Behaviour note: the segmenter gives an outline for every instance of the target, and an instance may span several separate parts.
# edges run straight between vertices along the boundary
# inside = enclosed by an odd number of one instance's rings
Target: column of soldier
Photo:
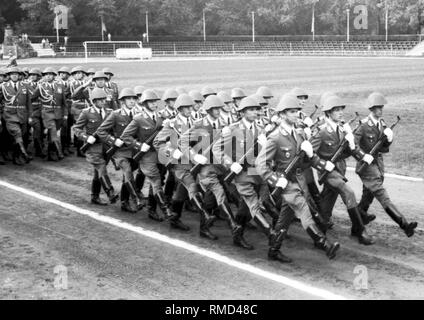
[[[133,213],[146,209],[149,218],[159,222],[167,221],[172,228],[184,231],[191,230],[183,221],[182,215],[184,207],[199,214],[199,236],[212,240],[219,239],[213,232],[214,222],[219,218],[227,221],[234,245],[247,250],[255,249],[245,238],[246,229],[257,228],[266,235],[269,242],[268,259],[285,263],[292,261],[280,251],[291,223],[298,221],[314,243],[330,260],[335,257],[341,244],[328,239],[327,231],[335,226],[331,215],[339,194],[352,224],[351,235],[364,245],[372,245],[376,240],[367,233],[366,226],[377,217],[368,211],[372,202],[376,197],[390,218],[394,220],[408,237],[413,236],[418,223],[408,221],[392,202],[384,186],[384,171],[383,154],[388,153],[394,138],[393,129],[397,123],[389,127],[382,118],[384,107],[388,102],[382,94],[375,92],[370,95],[365,103],[366,117],[359,121],[345,121],[346,102],[334,93],[326,92],[321,96],[320,105],[323,114],[314,120],[315,114],[308,116],[302,111],[309,97],[307,92],[297,87],[283,96],[276,106],[269,105],[274,95],[268,87],[260,87],[255,94],[247,96],[242,88],[235,88],[229,93],[205,87],[200,92],[195,90],[188,92],[183,88],[167,89],[161,99],[155,90],[140,86],[122,89],[119,93],[110,68],[99,71],[78,66],[70,70],[65,67],[56,72],[53,68],[25,70],[11,68],[0,72],[2,116],[1,154],[19,166],[32,161],[31,144],[34,149],[33,155],[53,161],[57,161],[72,153],[72,145],[79,156],[84,157],[93,167],[91,203],[102,206],[109,204],[99,197],[102,187],[112,205],[120,199],[122,211]],[[357,162],[356,172],[363,182],[362,198],[358,201],[346,177],[346,160],[352,156]],[[115,192],[106,170],[110,161],[117,170],[122,170],[122,186],[119,194]],[[159,100],[166,105],[159,110]]]

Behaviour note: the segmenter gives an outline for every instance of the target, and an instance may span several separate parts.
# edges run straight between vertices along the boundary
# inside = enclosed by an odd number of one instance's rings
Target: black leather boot
[[[287,231],[283,229],[279,231],[271,230],[270,236],[269,240],[270,246],[268,253],[268,259],[274,261],[278,261],[282,263],[291,263],[292,261],[290,258],[282,254],[280,250],[281,248],[282,243],[285,237],[286,232]]]
[[[98,205],[105,206],[108,204],[100,198],[101,184],[101,183],[99,179],[94,179],[92,180],[91,195],[91,203],[94,204]]]
[[[172,215],[172,211],[169,204],[163,191],[162,190],[158,192],[157,193],[155,196],[156,203],[158,203],[160,208],[162,212],[165,216],[166,218],[170,218]],[[164,220],[161,216],[162,221]]]
[[[182,212],[184,204],[184,202],[178,201],[173,200],[172,203],[171,207],[172,211],[172,217],[169,218],[171,228],[172,228],[184,231],[189,231],[190,229],[188,226],[183,223],[180,219]]]
[[[396,222],[405,233],[408,237],[412,237],[414,234],[415,230],[417,227],[417,222],[413,222],[409,223],[406,219],[398,210],[394,205],[390,203],[385,209],[386,213],[390,216],[391,219]]]
[[[19,150],[26,163],[28,163],[33,160],[31,156],[29,156],[27,152],[23,142],[18,142]]]
[[[57,155],[59,160],[63,160],[64,159],[64,155],[63,154],[61,145],[59,141],[54,141],[53,143],[55,150],[56,148]]]
[[[127,181],[124,184],[126,191],[128,194],[127,206],[124,208],[127,210],[123,210],[132,213],[137,213],[138,210],[137,205],[137,195],[135,191],[132,183]]]
[[[243,225],[241,225],[239,226],[233,230],[233,242],[235,246],[242,248],[246,250],[254,250],[254,247],[245,240],[244,236],[245,226]]]
[[[17,142],[14,146],[13,158],[13,162],[15,165],[22,166],[26,164],[26,161],[22,154],[20,147],[18,143]]]
[[[340,245],[337,241],[333,244],[327,240],[325,236],[321,231],[316,225],[309,226],[306,230],[308,234],[312,239],[316,247],[324,251],[325,251],[327,256],[330,260],[335,258],[337,250],[340,248]]]
[[[359,206],[354,208],[348,210],[348,211],[350,219],[351,219],[352,225],[351,235],[358,238],[359,243],[365,245],[371,245],[375,243],[374,239],[369,235],[368,234],[362,220],[361,215],[359,210]]]
[[[364,226],[368,224],[376,219],[376,216],[374,214],[370,214],[366,211],[359,207],[358,207]]]
[[[105,175],[100,178],[101,184],[108,197],[111,204],[112,204],[116,203],[119,197],[119,195],[117,194],[115,194],[115,192],[109,177],[108,175]],[[128,188],[127,184],[126,187]]]
[[[209,228],[214,221],[216,221],[216,217],[209,214],[204,208],[202,197],[202,194],[199,192],[194,195],[194,196],[192,200],[192,203],[195,208],[197,212],[199,212],[202,218],[203,217],[204,219],[204,227]]]
[[[272,227],[274,227],[278,220],[279,216],[279,211],[271,201],[270,199],[267,199],[263,201],[263,205],[266,210],[266,211],[271,218],[272,220]]]
[[[233,230],[240,227],[241,226],[237,223],[234,215],[229,204],[228,203],[224,203],[218,207],[221,212],[225,215],[230,226],[230,229]]]
[[[268,237],[270,236],[271,228],[264,216],[263,214],[257,214],[253,219],[260,230],[262,232]]]

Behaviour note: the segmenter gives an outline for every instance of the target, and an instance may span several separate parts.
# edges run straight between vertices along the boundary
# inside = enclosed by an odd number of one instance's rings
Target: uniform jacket
[[[36,118],[34,117],[40,118],[41,116],[41,102],[39,98],[37,98],[32,100],[32,106],[33,108],[32,117]],[[38,84],[37,82],[27,81],[27,86],[32,98],[38,86]]]
[[[0,101],[3,101],[4,106],[3,115],[4,120],[8,122],[14,122],[25,123],[28,121],[28,117],[32,115],[32,111],[31,94],[26,84],[20,81],[17,82],[17,90],[15,90],[12,80],[7,82],[2,83],[0,89]]]
[[[161,110],[158,112],[160,116],[164,119],[172,119],[176,117],[178,113],[177,111],[173,110],[168,107],[165,107],[165,108]]]
[[[112,139],[110,138],[119,138],[123,133],[125,129],[133,119],[126,113],[124,109],[120,109],[112,112],[103,122],[97,130],[97,134],[104,144]],[[132,148],[124,145],[119,149],[116,152],[114,156],[117,158],[131,158],[133,154]]]
[[[56,119],[62,119],[68,112],[66,102],[66,90],[62,84],[55,82],[50,83],[46,82],[39,82],[37,88],[34,92],[32,96],[32,101],[39,99],[43,107],[43,112],[47,113],[52,116]]]

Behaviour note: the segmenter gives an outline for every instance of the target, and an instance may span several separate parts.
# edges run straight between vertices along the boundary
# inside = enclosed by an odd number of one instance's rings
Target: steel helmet
[[[29,75],[37,75],[41,77],[42,75],[42,74],[41,70],[37,68],[34,68],[29,71]]]
[[[216,95],[216,90],[210,87],[206,86],[201,89],[201,92],[202,96],[206,98],[207,96],[212,95]]]
[[[100,79],[102,78],[107,80],[108,79],[107,75],[103,72],[101,71],[97,71],[92,78],[92,80]]]
[[[375,106],[383,106],[387,104],[388,102],[384,96],[379,92],[374,92],[372,93],[371,93],[367,100],[366,104],[366,108],[369,109],[370,109]]]
[[[254,99],[256,99],[260,106],[264,106],[268,105],[268,103],[262,95],[255,94],[248,96],[251,97]]]
[[[186,89],[181,87],[177,87],[179,88],[176,88],[177,93],[180,94],[184,93],[188,93]]]
[[[96,72],[95,68],[89,68],[87,72],[87,74],[95,74]]]
[[[135,94],[138,96],[143,94],[143,92],[147,89],[143,86],[136,86],[134,89]]]
[[[173,100],[177,99],[179,95],[175,89],[167,89],[164,94],[162,98],[163,101],[172,100]]]
[[[319,103],[321,108],[322,108],[325,101],[328,97],[332,96],[336,96],[335,92],[327,91],[323,93],[320,98],[320,103]]]
[[[214,95],[211,95],[207,97],[204,102],[203,107],[204,110],[207,111],[213,108],[220,108],[224,107],[224,103],[222,101],[218,96]]]
[[[241,99],[246,97],[246,95],[244,91],[242,90],[244,89],[238,88],[234,88],[233,90],[232,88],[231,95],[232,99]]]
[[[180,94],[176,100],[174,108],[177,109],[181,108],[182,107],[190,107],[194,105],[195,103],[193,99],[187,94]]]
[[[102,89],[98,88],[94,88],[90,93],[90,98],[92,101],[100,99],[106,99],[107,97],[107,96],[106,92]]]
[[[28,67],[23,67],[22,69],[22,73],[24,73],[28,74],[30,70]]]
[[[50,67],[47,67],[47,69],[46,67],[42,73],[44,75],[48,74],[52,74],[57,75],[57,73],[54,68]]]
[[[257,92],[255,93],[263,97],[264,98],[273,98],[274,96],[270,89],[267,87],[261,86],[263,87],[258,88]]]
[[[298,98],[302,97],[306,97],[307,100],[309,97],[308,93],[304,90],[298,87],[293,88],[290,92],[290,94],[291,94]]]
[[[133,89],[129,88],[126,88],[122,89],[119,95],[118,100],[121,100],[128,97],[132,97],[137,98],[137,95],[135,93]]]
[[[233,100],[230,95],[226,92],[225,91],[221,91],[217,93],[217,97],[221,99],[224,103],[229,103],[233,102]]]
[[[302,109],[296,96],[289,93],[282,96],[278,104],[273,110],[277,113],[282,112],[286,110],[295,109],[301,110]]]
[[[6,74],[7,75],[9,75],[13,73],[23,74],[22,73],[22,71],[17,67],[13,67],[6,69],[5,75]]]
[[[114,75],[110,68],[105,68],[102,70],[104,74],[114,76]]]
[[[241,112],[242,111],[247,108],[253,107],[260,108],[261,108],[257,100],[254,98],[250,96],[251,97],[246,97],[242,99],[240,104],[237,108],[237,111]]]
[[[143,103],[147,101],[155,101],[160,100],[159,96],[157,94],[154,90],[150,89],[148,89],[144,91],[141,98],[141,103]]]
[[[81,66],[77,66],[73,68],[72,67],[71,74],[72,75],[76,73],[81,72],[85,74],[86,73],[83,67]]]
[[[342,107],[344,108],[346,107],[346,103],[339,97],[334,95],[326,98],[323,104],[322,109],[323,112],[330,111],[334,108],[338,107]]]
[[[70,75],[70,71],[68,67],[61,67],[58,71],[59,75],[61,73],[65,73]]]
[[[203,95],[198,91],[196,90],[192,90],[188,93],[191,98],[196,102],[200,102],[204,100],[204,99]]]

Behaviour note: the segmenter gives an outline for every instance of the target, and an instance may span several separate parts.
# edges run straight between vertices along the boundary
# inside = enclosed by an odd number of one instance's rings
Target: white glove
[[[329,172],[332,172],[335,168],[335,166],[332,162],[328,161],[327,161],[325,166],[325,170]]]
[[[355,150],[355,140],[354,136],[352,132],[348,132],[345,136],[346,142],[347,140],[349,144],[349,148],[352,150]]]
[[[149,145],[145,143],[143,143],[140,149],[141,152],[148,152],[150,149],[151,148],[150,145]]]
[[[259,145],[263,146],[266,145],[267,141],[266,135],[262,134],[258,136],[258,141]]]
[[[277,182],[276,187],[278,187],[282,189],[285,189],[286,188],[288,184],[288,180],[284,177],[280,177]]]
[[[347,134],[352,133],[353,133],[352,130],[352,129],[349,124],[350,123],[346,123],[343,125],[343,129]]]
[[[312,132],[310,128],[309,127],[305,127],[307,128],[304,128],[304,131],[308,139],[310,139],[312,135]]]
[[[183,155],[181,151],[177,149],[173,152],[172,156],[175,160],[179,160],[182,156]]]
[[[270,124],[268,124],[267,126],[266,124],[265,130],[266,132],[270,132],[274,129],[274,125]]]
[[[369,165],[372,165],[370,164],[374,161],[374,157],[373,156],[369,154],[365,154],[362,160],[363,161]]]
[[[303,141],[301,145],[301,150],[304,151],[309,158],[312,158],[314,153],[312,144],[308,141]]]
[[[115,140],[114,145],[119,148],[123,146],[124,144],[124,142],[120,139],[119,138]]]
[[[243,168],[239,163],[236,162],[232,164],[231,167],[231,171],[238,175],[238,174],[242,172]]]
[[[195,162],[201,164],[201,165],[205,165],[207,163],[208,159],[204,156],[200,154],[196,154],[193,158]]]
[[[393,140],[393,132],[390,128],[386,128],[384,131],[384,135],[386,136],[389,143],[391,143]]]
[[[312,127],[314,123],[312,119],[310,117],[306,117],[303,121],[304,124],[308,127]]]
[[[94,136],[90,136],[88,137],[86,142],[89,144],[94,144],[96,142],[96,138]]]

